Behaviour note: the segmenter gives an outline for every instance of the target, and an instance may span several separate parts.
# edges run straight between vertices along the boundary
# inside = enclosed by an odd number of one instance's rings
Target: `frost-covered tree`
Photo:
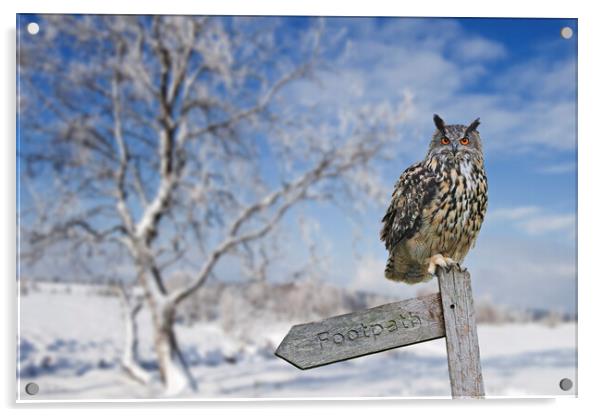
[[[124,280],[140,282],[154,322],[154,339],[161,379],[168,393],[176,393],[194,384],[179,348],[174,326],[178,306],[207,283],[224,257],[234,254],[259,261],[246,269],[265,274],[267,241],[290,209],[313,200],[350,208],[383,195],[372,163],[394,135],[402,106],[384,104],[350,109],[316,109],[296,100],[295,90],[318,78],[325,54],[332,53],[334,40],[318,19],[308,19],[288,30],[279,19],[197,17],[187,16],[48,16],[38,16],[41,32],[35,36],[19,33],[19,120],[21,175],[20,219],[23,257],[34,264],[73,270],[81,263],[80,275],[87,270],[102,271],[108,262],[118,266]],[[166,285],[172,275],[185,269],[190,278],[175,285]]]

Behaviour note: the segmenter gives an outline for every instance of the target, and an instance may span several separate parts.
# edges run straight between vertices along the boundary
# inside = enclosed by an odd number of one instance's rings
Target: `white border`
[[[394,399],[354,401],[335,399],[331,401],[293,400],[287,402],[283,399],[231,401],[208,400],[200,405],[214,414],[233,413],[248,415],[305,415],[324,409],[329,413],[365,414],[368,407],[404,406],[404,413],[431,411],[442,413],[482,416],[485,406],[492,415],[507,415],[509,408],[543,406],[546,414],[555,415],[580,414],[596,406],[601,377],[599,332],[600,326],[597,296],[602,293],[597,268],[600,225],[598,199],[600,190],[599,159],[602,134],[600,127],[600,64],[601,18],[587,2],[567,1],[527,2],[523,0],[505,0],[501,3],[463,0],[443,1],[398,2],[379,0],[361,1],[341,1],[310,0],[300,1],[232,0],[188,2],[183,0],[128,2],[121,0],[104,0],[100,2],[57,0],[47,1],[21,0],[17,3],[8,1],[2,3],[3,44],[2,75],[1,80],[6,104],[1,113],[2,125],[6,127],[1,154],[5,157],[2,173],[4,203],[0,205],[3,235],[0,264],[6,268],[3,280],[6,311],[4,315],[5,335],[1,356],[6,362],[4,378],[0,378],[4,405],[15,409],[15,325],[16,320],[15,249],[15,48],[14,50],[16,12],[61,13],[229,14],[346,15],[350,16],[373,15],[496,17],[563,17],[578,18],[579,58],[579,275],[579,400],[560,398],[556,399],[492,400],[472,402],[455,402],[431,400],[403,401]],[[24,404],[16,407],[22,413],[38,415],[41,408],[48,408],[43,414],[62,415],[81,412],[80,408],[86,408],[85,413],[104,415],[106,411],[97,409],[99,404],[112,409],[127,410],[128,414],[164,415],[167,408],[176,408],[179,414],[199,414],[199,402],[158,400],[144,402],[116,400],[109,402],[99,401],[83,404],[78,401],[68,406],[64,403]]]

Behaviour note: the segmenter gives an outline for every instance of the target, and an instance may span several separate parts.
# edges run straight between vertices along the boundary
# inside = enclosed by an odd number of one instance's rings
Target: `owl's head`
[[[476,157],[481,158],[482,156],[481,138],[477,129],[480,123],[479,117],[467,126],[463,125],[446,125],[442,118],[435,114],[434,119],[436,129],[431,141],[427,157],[429,159],[435,157],[439,159],[460,161],[472,159]]]

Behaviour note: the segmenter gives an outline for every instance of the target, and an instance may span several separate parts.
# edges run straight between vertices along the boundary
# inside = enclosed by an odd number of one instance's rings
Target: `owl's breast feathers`
[[[481,161],[463,161],[456,164],[445,163],[436,159],[431,159],[413,165],[403,172],[395,187],[390,205],[383,219],[383,226],[380,236],[390,254],[384,276],[390,279],[409,282],[419,282],[430,278],[426,271],[429,256],[439,253],[461,263],[468,251],[474,244],[482,223],[487,205],[487,181]]]

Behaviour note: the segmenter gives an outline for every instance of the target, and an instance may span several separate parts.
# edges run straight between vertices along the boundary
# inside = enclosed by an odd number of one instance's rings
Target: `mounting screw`
[[[567,26],[568,27],[563,27],[561,30],[561,34],[562,38],[567,39],[571,39],[573,35],[573,29]]]
[[[30,35],[35,35],[39,32],[40,28],[38,24],[34,22],[30,22],[27,26],[27,30]]]
[[[563,378],[560,382],[559,384],[560,388],[564,391],[567,391],[571,389],[573,385],[573,383],[571,379],[567,378]]]
[[[36,395],[39,391],[39,387],[36,383],[32,382],[29,383],[25,385],[25,392],[29,395]]]

